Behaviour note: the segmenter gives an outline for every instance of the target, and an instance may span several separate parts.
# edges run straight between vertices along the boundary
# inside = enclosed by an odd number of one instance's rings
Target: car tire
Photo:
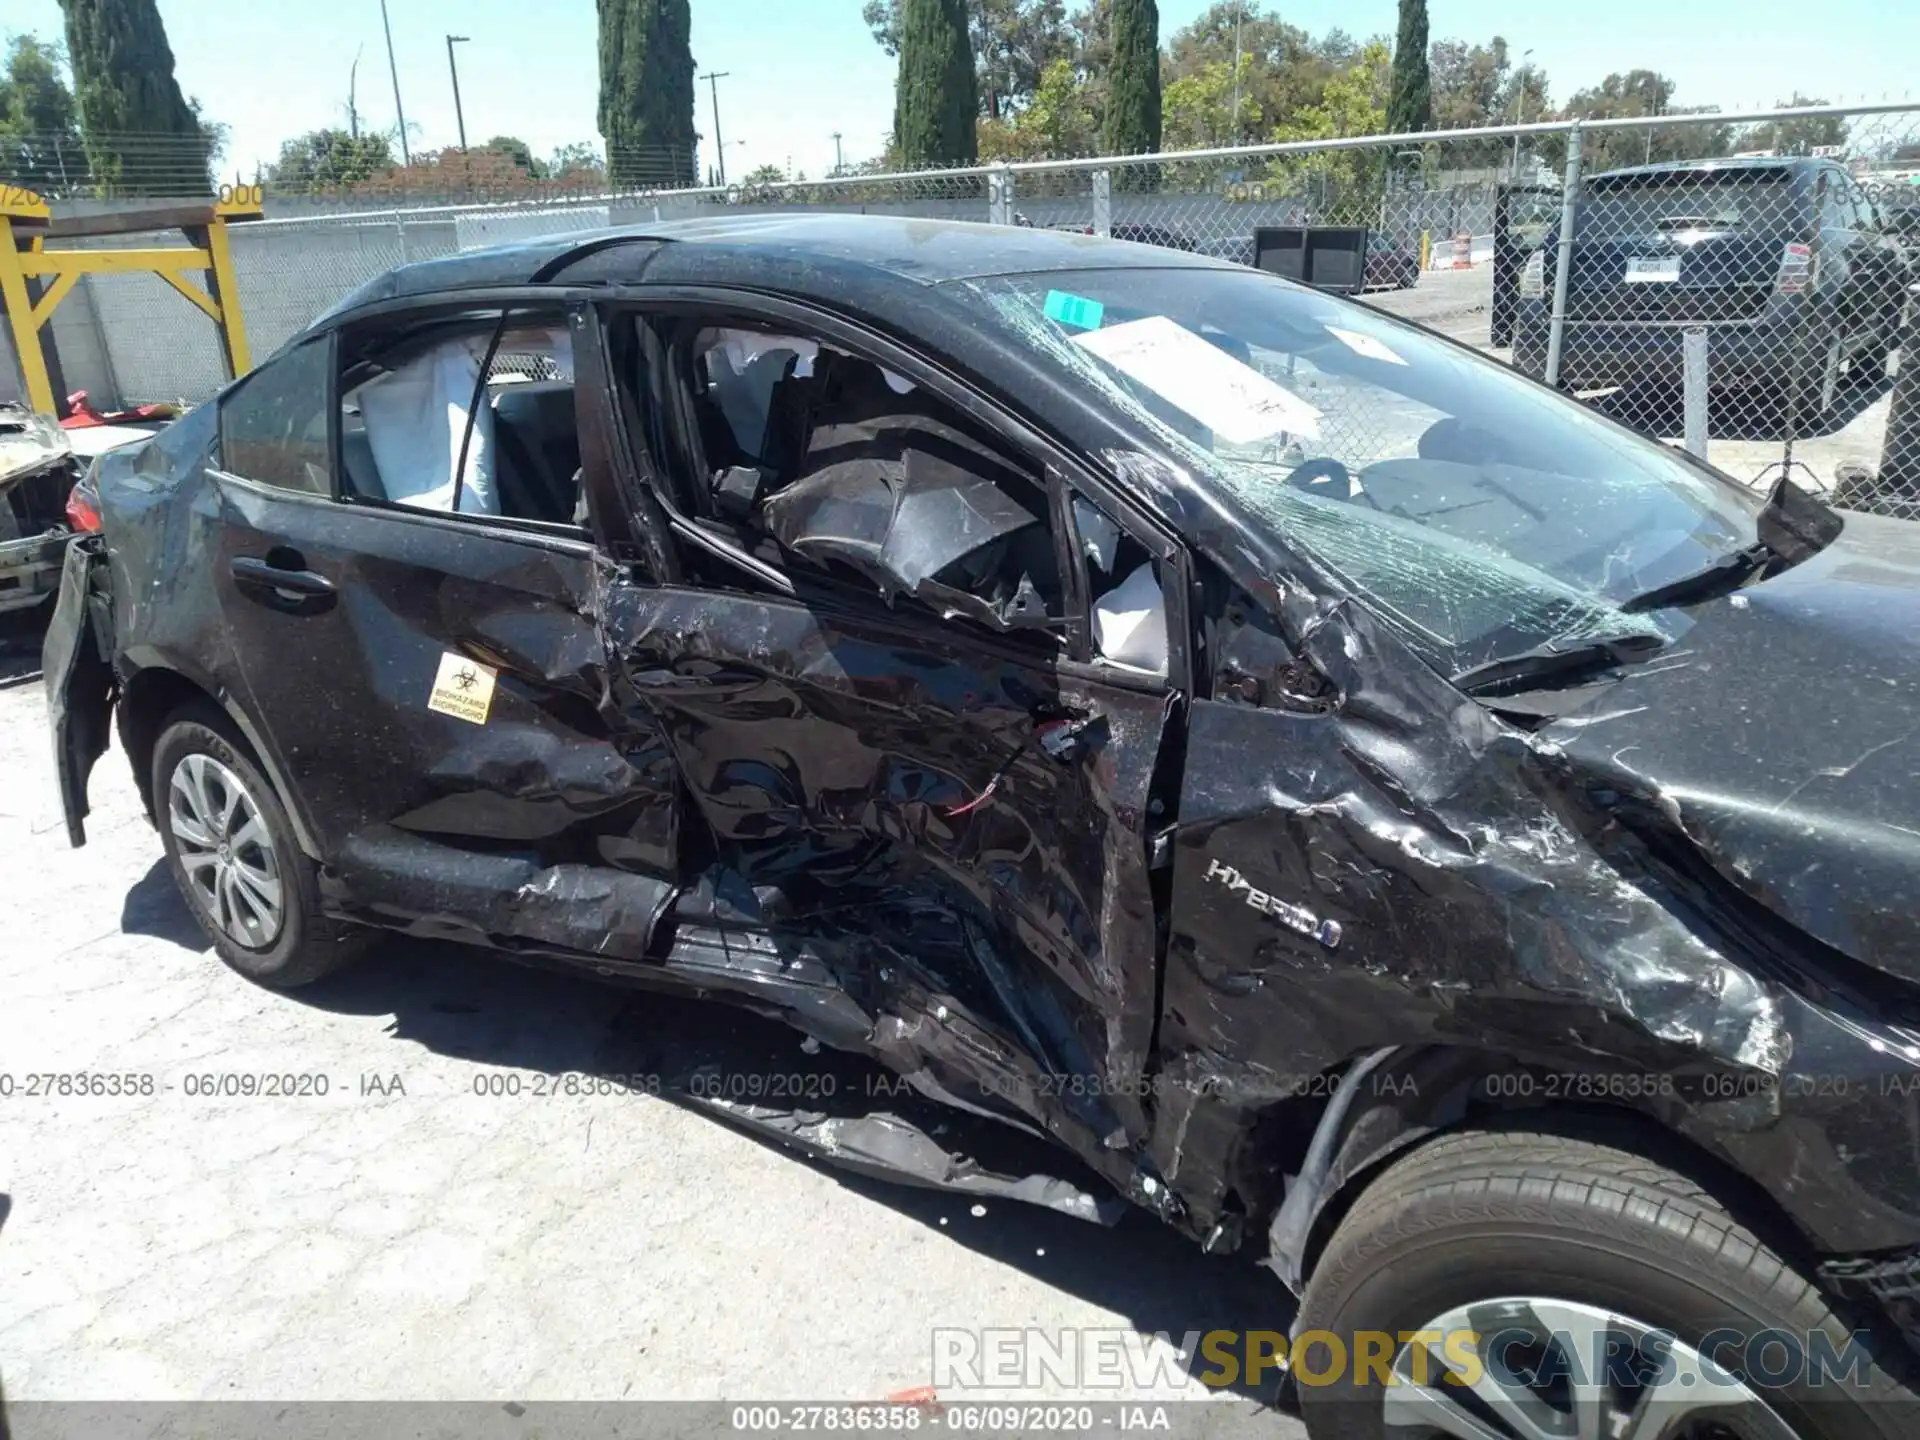
[[[284,990],[312,983],[361,957],[374,933],[330,918],[321,912],[316,866],[297,845],[282,801],[230,720],[211,705],[195,704],[174,713],[164,725],[153,750],[151,770],[153,809],[175,885],[222,960],[238,973],[263,986]]]
[[[1396,1365],[1412,1358],[1398,1338],[1440,1322],[1481,1336],[1504,1315],[1575,1316],[1567,1335],[1581,1334],[1579,1316],[1623,1317],[1647,1334],[1676,1336],[1675,1357],[1727,1326],[1749,1336],[1776,1330],[1803,1337],[1824,1334],[1836,1354],[1845,1353],[1856,1329],[1804,1275],[1695,1182],[1623,1145],[1566,1133],[1491,1128],[1448,1133],[1394,1163],[1366,1188],[1332,1234],[1304,1295],[1292,1373],[1312,1440],[1376,1440],[1421,1429],[1391,1430],[1428,1401],[1410,1386],[1355,1382],[1351,1367],[1335,1376],[1331,1348],[1315,1353],[1310,1331],[1341,1337],[1350,1356],[1368,1331],[1390,1337]],[[1716,1358],[1744,1383],[1757,1433],[1806,1440],[1875,1440],[1920,1434],[1920,1405],[1911,1386],[1912,1363],[1896,1343],[1861,1341],[1872,1362],[1870,1384],[1810,1386],[1800,1379],[1768,1386],[1730,1351],[1712,1343]],[[1470,1389],[1445,1383],[1431,1369],[1424,1375],[1447,1407]],[[1464,1424],[1427,1433],[1505,1434],[1498,1426]],[[1705,1382],[1698,1393],[1726,1403],[1736,1391]],[[1522,1299],[1528,1309],[1483,1308],[1503,1297]],[[1761,1369],[1777,1378],[1778,1351],[1762,1356]],[[1784,1420],[1791,1429],[1767,1430],[1769,1420]],[[1471,1326],[1458,1318],[1474,1306]]]

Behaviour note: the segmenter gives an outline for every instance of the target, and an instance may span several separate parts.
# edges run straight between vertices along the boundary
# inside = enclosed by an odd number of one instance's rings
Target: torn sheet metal
[[[694,811],[750,884],[777,888],[788,917],[771,925],[829,956],[846,990],[873,1020],[867,1051],[967,1104],[1019,1118],[1066,1141],[1087,1160],[1132,1176],[1154,1017],[1153,904],[1144,861],[1148,797],[1167,719],[1165,698],[1062,675],[1029,653],[898,620],[743,596],[718,599],[689,590],[617,587],[609,598],[608,629],[619,645],[621,704],[654,718],[673,748]],[[1042,740],[1054,725],[1099,716],[1051,751]]]
[[[67,549],[58,601],[43,644],[42,670],[59,784],[70,844],[85,845],[84,821],[89,812],[87,780],[94,763],[108,746],[115,680],[109,659],[99,642],[97,586],[105,581],[105,545],[98,537],[87,537]]]
[[[80,471],[65,434],[52,420],[17,405],[0,403],[0,613],[39,606],[58,586],[62,561],[71,533],[65,512],[68,494]]]
[[[1260,1117],[1304,1097],[1316,1111],[1351,1058],[1393,1044],[1458,1046],[1512,1058],[1550,1073],[1655,1077],[1647,1090],[1602,1093],[1650,1113],[1769,1183],[1822,1244],[1862,1248],[1898,1235],[1914,1220],[1914,1158],[1878,1142],[1875,1163],[1845,1165],[1831,1097],[1819,1093],[1850,1032],[1876,1037],[1861,1059],[1920,1075],[1911,1022],[1920,1011],[1871,969],[1767,927],[1765,911],[1675,860],[1694,849],[1669,815],[1628,815],[1616,776],[1588,759],[1580,724],[1523,733],[1459,696],[1357,605],[1332,601],[1301,626],[1305,653],[1338,698],[1333,708],[1263,708],[1215,700],[1194,706],[1174,863],[1174,907],[1161,1044],[1170,1100],[1158,1119],[1152,1153],[1173,1183],[1226,1193],[1250,1171],[1243,1151]],[[1318,923],[1300,926],[1205,876],[1223,864]],[[1896,1124],[1913,1100],[1883,1087],[1872,1097],[1880,1124]],[[1319,922],[1338,925],[1337,949],[1320,939]],[[1612,688],[1605,713],[1617,714],[1623,687]]]
[[[1039,1205],[1082,1220],[1114,1225],[1130,1207],[1125,1199],[1055,1146],[922,1097],[872,1061],[798,1042],[792,1030],[737,1011],[650,996],[629,1006],[615,1019],[598,1061],[605,1069],[657,1078],[662,1096],[696,1108],[840,1170],[981,1199],[1001,1199]]]

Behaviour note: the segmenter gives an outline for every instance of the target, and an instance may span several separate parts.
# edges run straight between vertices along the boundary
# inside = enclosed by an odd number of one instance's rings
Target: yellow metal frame
[[[48,248],[46,231],[59,229],[46,203],[34,192],[13,187],[0,188],[0,218],[6,223],[6,243],[0,245],[0,306],[5,309],[30,408],[50,416],[58,413],[40,333],[57,307],[85,274],[153,273],[207,315],[218,329],[230,379],[251,369],[251,359],[226,224],[261,218],[259,186],[225,187],[220,202],[189,212],[177,208],[155,213],[152,228],[180,229],[191,242],[186,247],[86,250]],[[139,227],[139,215],[107,217],[118,231]],[[187,278],[196,270],[205,276],[205,290]],[[89,234],[84,222],[74,222],[70,233]],[[36,299],[32,282],[46,281]]]

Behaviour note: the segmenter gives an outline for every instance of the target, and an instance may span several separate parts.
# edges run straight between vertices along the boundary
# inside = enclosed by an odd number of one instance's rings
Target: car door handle
[[[324,576],[304,568],[298,556],[288,557],[292,564],[275,564],[266,559],[242,556],[232,560],[231,572],[237,587],[249,598],[286,613],[297,614],[317,613],[331,608],[337,597],[335,586]]]

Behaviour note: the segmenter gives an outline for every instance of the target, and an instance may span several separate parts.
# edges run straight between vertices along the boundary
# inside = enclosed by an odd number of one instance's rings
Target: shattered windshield
[[[1679,613],[1622,614],[1621,602],[1696,571],[1753,541],[1758,499],[1655,443],[1637,437],[1475,355],[1366,308],[1246,270],[1119,269],[1002,276],[963,282],[1019,340],[1061,365],[1099,403],[1118,404],[1157,429],[1183,463],[1227,489],[1245,508],[1343,577],[1448,674],[1530,647],[1660,631],[1672,639],[1687,622]]]

